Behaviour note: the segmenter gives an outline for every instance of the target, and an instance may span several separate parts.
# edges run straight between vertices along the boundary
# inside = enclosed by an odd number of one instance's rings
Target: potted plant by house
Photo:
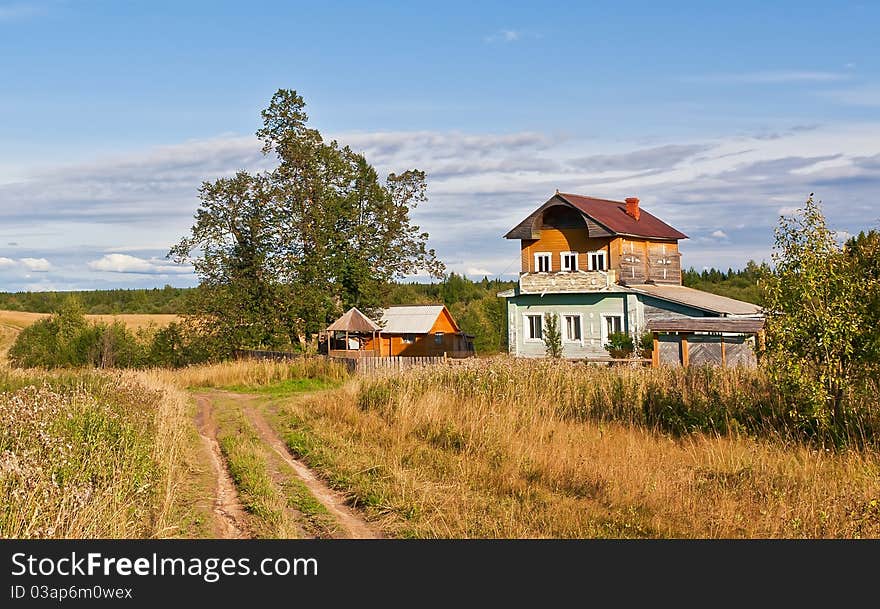
[[[609,353],[612,358],[617,359],[625,359],[631,357],[634,351],[634,342],[631,336],[622,332],[617,332],[609,335],[608,340],[604,347]]]

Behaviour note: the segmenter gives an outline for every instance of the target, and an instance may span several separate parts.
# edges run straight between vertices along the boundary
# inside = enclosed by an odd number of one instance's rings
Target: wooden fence
[[[395,357],[361,357],[355,358],[335,357],[331,358],[345,364],[351,373],[368,374],[384,371],[409,369],[417,367],[442,364],[450,360],[441,356],[417,356],[409,357],[397,356]]]
[[[452,357],[436,356],[413,356],[379,357],[371,355],[364,355],[365,352],[350,351],[347,356],[345,351],[334,351],[328,356],[323,356],[345,365],[350,373],[367,373],[389,370],[404,370],[416,367],[446,363],[452,361]],[[257,359],[290,360],[306,356],[302,353],[283,351],[259,350],[248,350],[242,349],[234,351],[234,357],[238,359],[252,358]]]
[[[305,357],[305,354],[297,352],[264,350],[242,349],[237,349],[232,352],[235,359],[260,359],[287,360],[296,359],[301,357]]]

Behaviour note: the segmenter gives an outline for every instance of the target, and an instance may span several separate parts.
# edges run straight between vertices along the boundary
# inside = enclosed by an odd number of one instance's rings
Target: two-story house
[[[625,332],[637,338],[652,320],[669,320],[677,318],[729,317],[750,318],[760,317],[760,308],[752,304],[681,286],[681,258],[677,243],[688,236],[639,207],[639,198],[629,198],[621,202],[558,192],[505,235],[507,239],[519,240],[521,244],[521,272],[516,288],[499,294],[507,300],[509,351],[514,356],[541,357],[545,355],[544,314],[550,312],[558,316],[563,340],[563,356],[569,358],[602,357],[608,355],[604,347],[611,332]]]

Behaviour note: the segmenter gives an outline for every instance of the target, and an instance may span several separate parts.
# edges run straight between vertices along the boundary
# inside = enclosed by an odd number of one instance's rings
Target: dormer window
[[[561,269],[564,271],[573,272],[578,270],[578,256],[577,252],[560,252],[561,265]]]
[[[535,272],[551,272],[551,253],[547,252],[539,252],[534,254],[535,262]]]
[[[595,251],[588,253],[587,259],[588,257],[589,270],[594,271],[602,271],[607,270],[606,255],[606,251]]]

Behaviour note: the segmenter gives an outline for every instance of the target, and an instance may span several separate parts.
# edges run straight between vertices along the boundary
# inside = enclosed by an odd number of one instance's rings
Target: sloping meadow
[[[321,471],[394,535],[429,537],[880,537],[880,462],[875,451],[866,449],[830,450],[813,443],[787,411],[759,373],[747,371],[611,369],[497,358],[352,381],[341,389],[283,404],[278,410],[278,424],[291,449]]]
[[[0,370],[0,538],[108,538],[161,537],[170,533],[168,519],[176,488],[177,456],[181,449],[187,405],[186,396],[144,373],[75,371],[54,373]]]

